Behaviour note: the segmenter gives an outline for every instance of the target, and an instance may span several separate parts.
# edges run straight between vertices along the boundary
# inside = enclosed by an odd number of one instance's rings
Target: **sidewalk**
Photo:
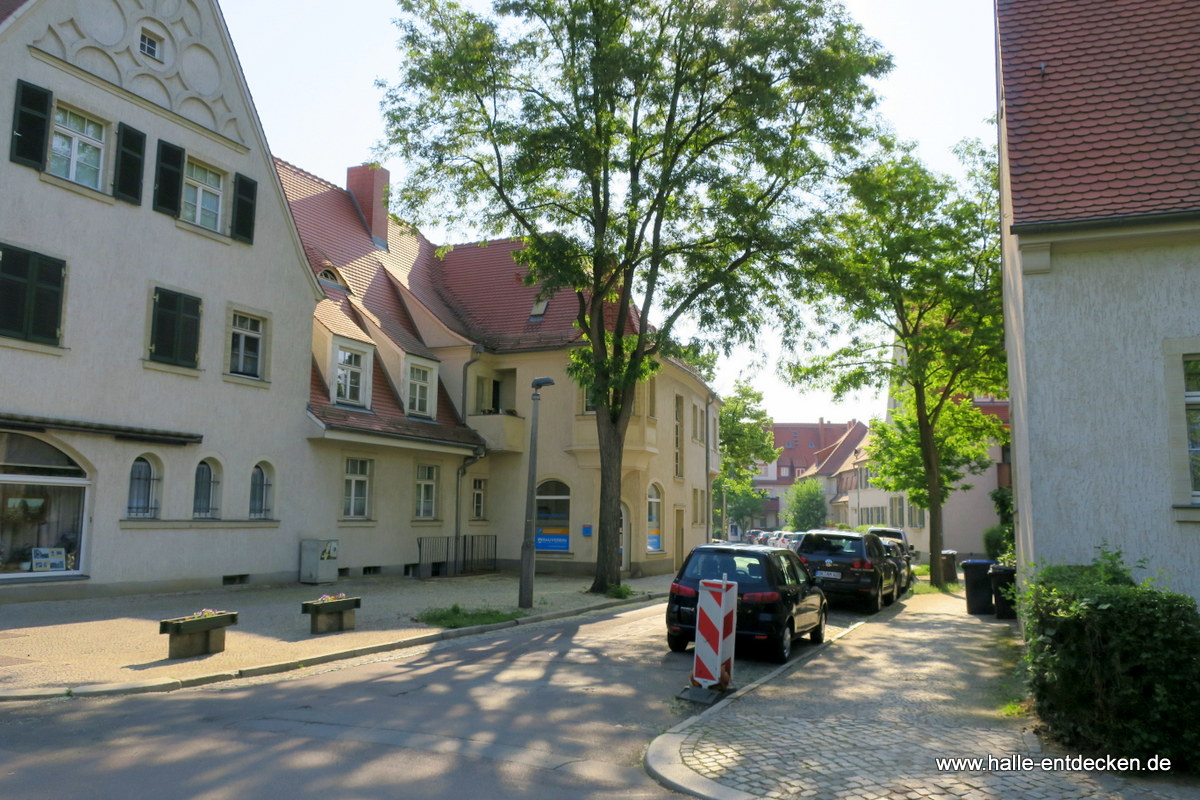
[[[1075,755],[1041,748],[1027,718],[1007,719],[998,710],[1019,692],[1011,670],[1016,623],[967,614],[963,595],[912,595],[806,658],[800,646],[793,663],[656,738],[646,756],[646,770],[668,787],[698,796],[723,800],[815,798],[819,800],[960,800],[1063,800],[1125,798],[1132,800],[1177,800],[1200,797],[1200,780],[1127,779],[1116,774],[980,768],[939,770],[934,759],[1029,756],[1038,761],[1047,756]]]
[[[518,582],[514,575],[491,574],[426,580],[386,576],[346,580],[323,586],[231,587],[202,591],[60,601],[39,601],[0,604],[0,701],[171,690],[225,680],[282,672],[316,664],[434,642],[462,634],[419,623],[414,618],[423,610],[460,604],[464,609],[489,608],[517,610]],[[626,580],[636,594],[628,600],[615,600],[587,593],[591,579],[538,575],[534,583],[534,607],[521,624],[665,595],[672,575]],[[206,608],[240,612],[238,625],[226,629],[226,649],[222,653],[174,661],[167,659],[167,637],[159,634],[158,620],[187,615]],[[362,598],[355,630],[321,635],[309,634],[309,617],[301,615],[300,604],[327,593],[344,593]]]

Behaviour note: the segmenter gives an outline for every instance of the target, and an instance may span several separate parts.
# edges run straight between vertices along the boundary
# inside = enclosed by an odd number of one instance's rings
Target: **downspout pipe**
[[[450,572],[451,576],[457,576],[459,571],[461,544],[461,512],[462,508],[461,497],[462,480],[467,470],[473,465],[487,456],[486,448],[482,446],[470,456],[464,457],[463,463],[459,466],[456,473],[454,533],[452,562]]]
[[[705,444],[705,473],[706,485],[705,500],[706,506],[704,510],[706,523],[706,542],[712,542],[712,494],[713,480],[711,472],[712,450],[714,444],[712,440],[712,430],[711,409],[716,396],[710,391],[706,400],[705,415],[705,424],[706,428],[703,440]],[[726,538],[723,531],[722,539]],[[722,524],[726,525],[723,517]]]

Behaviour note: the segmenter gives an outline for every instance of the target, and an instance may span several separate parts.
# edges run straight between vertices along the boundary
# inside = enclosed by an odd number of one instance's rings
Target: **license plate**
[[[838,572],[835,572],[822,570],[815,571],[815,577],[822,578],[840,579],[842,575]]]

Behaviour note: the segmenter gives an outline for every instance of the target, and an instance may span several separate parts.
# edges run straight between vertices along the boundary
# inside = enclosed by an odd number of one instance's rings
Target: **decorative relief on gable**
[[[75,4],[74,14],[51,24],[34,44],[37,48],[240,143],[246,144],[247,123],[233,66],[217,55],[224,51],[219,26],[208,3],[197,0],[81,0]],[[157,58],[143,52],[142,41],[144,33],[156,42]]]

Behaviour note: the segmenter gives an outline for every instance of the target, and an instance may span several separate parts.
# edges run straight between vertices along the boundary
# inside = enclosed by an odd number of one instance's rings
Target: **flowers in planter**
[[[314,602],[321,603],[329,602],[346,599],[347,595],[343,592],[335,595],[326,594],[321,596]]]
[[[214,617],[229,613],[228,611],[205,608],[192,613],[193,614],[178,618],[181,619],[194,619]]]

